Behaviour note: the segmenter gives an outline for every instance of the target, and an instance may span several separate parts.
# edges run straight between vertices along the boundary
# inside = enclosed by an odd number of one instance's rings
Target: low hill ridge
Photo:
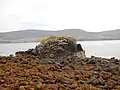
[[[15,42],[35,42],[39,41],[41,37],[54,36],[72,36],[77,38],[77,40],[89,40],[87,41],[92,40],[120,40],[120,29],[113,30],[100,32],[89,32],[79,29],[67,29],[56,31],[48,30],[50,31],[40,30],[28,29],[28,30],[12,31],[10,32],[0,33],[0,43]]]

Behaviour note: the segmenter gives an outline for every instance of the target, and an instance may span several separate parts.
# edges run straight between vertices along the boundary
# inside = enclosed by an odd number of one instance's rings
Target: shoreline
[[[98,56],[92,55],[90,56],[86,56],[86,58],[96,57],[97,58],[108,59],[115,58],[116,59],[120,59],[120,58],[117,58],[113,56],[106,57],[104,56]],[[11,56],[16,57],[16,55],[14,54],[11,54],[7,55],[0,55],[0,57],[10,57]],[[2,53],[4,52],[0,52],[0,54]]]
[[[5,42],[1,42],[0,40],[0,44],[5,44],[18,43],[39,43],[39,41],[29,41],[31,42],[27,41],[17,42],[12,41],[14,42],[9,41]],[[88,42],[91,41],[89,42],[94,41],[120,41],[120,39],[102,39],[98,40],[76,40],[79,41],[84,42]]]

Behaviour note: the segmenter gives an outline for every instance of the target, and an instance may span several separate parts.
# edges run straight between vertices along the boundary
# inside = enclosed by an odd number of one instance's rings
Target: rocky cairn
[[[46,38],[42,38],[40,44],[35,47],[35,49],[30,49],[24,52],[25,55],[26,54],[30,54],[43,57],[52,57],[50,58],[65,56],[69,55],[74,54],[80,58],[85,58],[85,52],[82,48],[80,44],[77,44],[77,40],[75,38],[71,37],[62,37],[64,36],[60,37],[53,36]],[[23,55],[23,52],[17,52],[16,55],[20,54],[22,53]]]

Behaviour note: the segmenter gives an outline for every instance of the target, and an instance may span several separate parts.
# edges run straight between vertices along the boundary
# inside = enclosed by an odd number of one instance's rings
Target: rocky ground
[[[29,55],[25,55],[27,56],[6,57],[0,57],[0,90],[120,90],[120,60],[112,58],[112,59],[99,58],[95,57],[88,58],[82,59],[79,58],[74,55],[72,55],[60,58],[43,58],[41,59],[40,57]]]
[[[16,52],[16,56],[12,56],[12,55],[8,56],[0,57],[0,90],[120,90],[120,60],[118,59],[113,58],[109,59],[91,56],[90,58],[86,57],[84,51],[80,45],[80,44],[76,45],[76,43],[72,41],[74,39],[63,37],[52,37],[47,39],[50,42],[43,41],[44,44],[37,45],[35,49],[30,49],[24,52]]]

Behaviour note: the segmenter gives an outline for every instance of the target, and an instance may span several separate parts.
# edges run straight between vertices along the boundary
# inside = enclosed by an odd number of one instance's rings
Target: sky
[[[67,29],[69,28],[76,29],[81,29],[92,32],[98,32],[103,31],[116,29],[120,29],[120,0],[0,0],[0,32],[5,32],[18,30],[33,29],[55,30]]]

